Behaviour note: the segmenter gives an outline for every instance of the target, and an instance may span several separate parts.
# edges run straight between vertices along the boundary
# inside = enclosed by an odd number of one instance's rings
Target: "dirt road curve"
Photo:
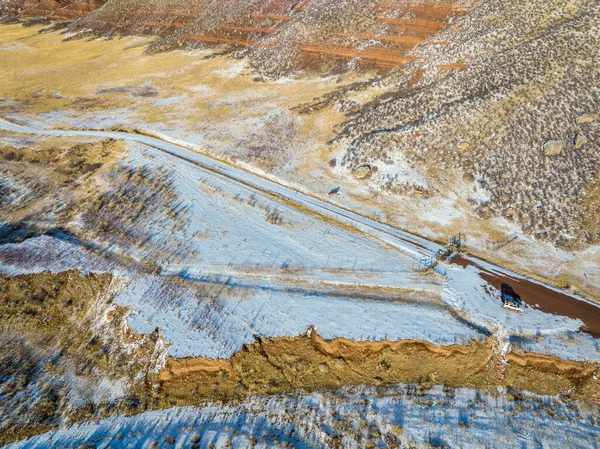
[[[275,196],[284,201],[296,203],[302,207],[334,219],[344,224],[349,225],[416,258],[434,255],[441,247],[436,243],[332,204],[324,200],[258,175],[233,166],[227,163],[199,153],[192,150],[193,146],[184,142],[169,142],[160,138],[141,134],[112,131],[84,130],[64,130],[43,128],[31,125],[26,126],[20,125],[0,119],[0,129],[16,132],[40,135],[96,137],[138,142],[152,147],[199,166],[231,181],[241,183],[261,193]],[[523,279],[547,293],[540,296],[556,297],[558,293],[562,302],[579,301],[584,299],[547,285],[534,279],[520,275],[504,268],[485,262],[485,271],[491,271],[513,280]],[[597,309],[597,304],[587,303]],[[484,263],[478,259],[478,264]]]
[[[171,143],[157,138],[139,134],[110,131],[82,130],[64,130],[46,129],[19,125],[0,119],[0,129],[40,135],[97,137],[139,142],[195,164],[220,175],[255,189],[261,192],[275,195],[285,200],[297,203],[316,212],[327,216],[354,227],[416,257],[433,255],[440,248],[438,244],[345,209],[318,198],[249,172],[202,154],[193,151],[180,144]]]

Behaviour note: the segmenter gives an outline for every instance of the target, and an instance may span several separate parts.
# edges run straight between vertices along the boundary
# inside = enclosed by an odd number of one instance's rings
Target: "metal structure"
[[[454,248],[458,251],[462,248],[466,239],[466,238],[465,234],[461,233],[458,234],[450,238],[449,245],[450,248]]]
[[[447,257],[450,259],[463,248],[466,238],[465,234],[460,233],[452,237],[451,237],[447,246],[443,248],[438,249],[434,255],[430,257],[422,257],[417,259],[413,259],[413,271],[425,271],[436,266],[439,261]]]
[[[518,235],[516,231],[515,232],[508,234],[504,239],[496,240],[486,240],[486,248],[489,249],[493,249],[495,252],[509,243],[517,239]]]

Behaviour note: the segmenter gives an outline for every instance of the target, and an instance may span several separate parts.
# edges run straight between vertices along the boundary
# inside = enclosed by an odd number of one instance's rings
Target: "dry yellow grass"
[[[57,32],[39,34],[40,27],[22,27],[18,25],[0,25],[0,66],[7,68],[0,73],[0,96],[7,97],[23,108],[20,113],[34,114],[54,111],[101,110],[128,109],[135,118],[150,123],[167,123],[176,120],[191,128],[199,122],[227,123],[253,117],[261,117],[275,107],[285,110],[328,92],[339,85],[328,79],[308,79],[274,83],[256,82],[253,74],[243,66],[243,62],[222,56],[204,59],[207,53],[178,51],[156,54],[145,54],[144,50],[150,42],[149,38],[131,37],[109,40],[102,39],[62,41],[63,36]],[[322,142],[331,136],[331,122],[312,118],[300,123],[300,132],[308,137],[323,134]],[[96,94],[101,89],[133,88],[145,85],[156,89],[153,96],[145,96],[116,91]],[[341,122],[342,114],[333,121]],[[155,100],[172,99],[165,102]]]
[[[166,368],[160,372],[161,388],[161,402],[163,406],[196,403],[216,398],[223,399],[241,398],[248,395],[281,393],[297,389],[320,390],[359,384],[375,385],[393,382],[416,382],[431,386],[440,383],[455,386],[485,387],[486,383],[485,367],[491,356],[490,344],[475,341],[468,346],[439,347],[420,341],[380,342],[355,342],[343,339],[324,341],[313,331],[310,337],[305,335],[293,338],[260,339],[252,345],[245,345],[244,349],[228,360],[188,359],[169,359]]]
[[[111,40],[100,39],[90,42],[84,40],[62,41],[63,36],[58,32],[39,34],[40,27],[22,27],[18,25],[0,26],[0,46],[7,50],[0,52],[0,64],[6,68],[0,75],[2,94],[17,99],[30,100],[31,93],[44,90],[67,97],[66,99],[48,99],[50,103],[67,101],[83,95],[88,95],[94,90],[102,87],[121,86],[131,83],[136,85],[153,80],[160,76],[167,77],[171,71],[179,69],[193,63],[193,59],[180,53],[172,53],[164,55],[151,55],[140,58],[146,39],[134,38]],[[46,103],[42,96],[36,103]]]
[[[582,225],[590,234],[600,234],[600,181],[591,190],[586,197],[586,216],[584,217]]]

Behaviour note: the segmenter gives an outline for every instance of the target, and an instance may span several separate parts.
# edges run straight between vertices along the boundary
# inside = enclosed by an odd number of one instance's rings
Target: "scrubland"
[[[376,234],[146,145],[113,139],[38,136],[0,131],[0,407],[5,418],[0,426],[0,443],[52,431],[21,444],[44,448],[50,438],[68,448],[84,445],[225,447],[305,445],[321,447],[439,447],[505,443],[594,446],[598,437],[598,342],[581,319],[554,315],[531,303],[519,315],[503,310],[499,291],[481,278],[481,269],[442,262],[436,271],[414,272],[413,252]],[[0,30],[0,115],[12,121],[56,129],[114,129],[155,135],[250,172],[441,243],[460,232],[467,233],[465,251],[595,300],[600,296],[599,187],[598,1],[586,0],[507,2],[499,0],[420,5],[356,0],[287,2],[171,2],[110,0],[102,2],[4,2],[0,8],[3,23]],[[513,231],[519,238],[501,247],[492,245]]]

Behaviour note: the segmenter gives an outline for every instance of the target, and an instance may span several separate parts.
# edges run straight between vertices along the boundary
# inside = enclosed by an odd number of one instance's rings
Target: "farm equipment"
[[[512,287],[505,283],[501,284],[501,291],[502,297],[503,307],[510,310],[521,312],[523,311],[523,303],[520,297],[514,290]]]

